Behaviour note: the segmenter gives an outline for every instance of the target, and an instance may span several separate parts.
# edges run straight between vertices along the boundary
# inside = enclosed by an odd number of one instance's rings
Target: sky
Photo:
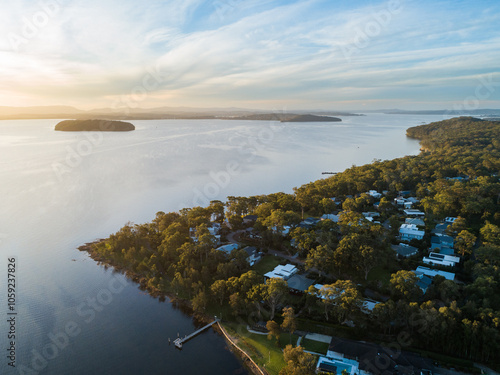
[[[309,109],[352,110],[398,108],[403,109],[459,109],[500,108],[500,1],[387,0],[383,1],[314,0],[286,1],[251,0],[12,0],[3,2],[0,17],[0,106],[70,105],[82,109],[109,107],[147,108],[164,106],[229,107],[264,109]]]

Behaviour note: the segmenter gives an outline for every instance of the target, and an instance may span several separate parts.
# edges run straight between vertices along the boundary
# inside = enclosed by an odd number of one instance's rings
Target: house
[[[221,236],[220,236],[219,232],[221,228],[221,224],[217,223],[211,223],[211,227],[207,227],[209,234],[215,237],[215,241],[218,246],[220,243]],[[193,242],[198,242],[198,238],[196,228],[189,228],[189,235]]]
[[[394,199],[394,202],[399,206],[403,206],[406,201],[407,200],[403,197],[398,197]]]
[[[291,229],[291,226],[289,226],[285,225],[285,227],[284,225],[280,231],[276,226],[272,227],[272,231],[275,233],[279,233],[283,236],[284,236],[288,235]]]
[[[455,275],[454,273],[438,270],[431,269],[426,267],[419,266],[419,267],[414,271],[417,276],[421,274],[431,277],[433,277],[437,275],[443,276],[445,279],[449,280],[453,280],[455,279]]]
[[[255,223],[258,218],[258,216],[256,215],[247,215],[243,217],[243,223],[246,224],[251,224]]]
[[[399,191],[398,194],[400,196],[406,197],[410,196],[411,192],[412,191]]]
[[[425,223],[422,219],[418,218],[406,218],[405,221],[406,224],[412,224],[417,225],[415,226],[425,227]]]
[[[314,280],[308,279],[305,275],[295,274],[294,275],[290,277],[287,281],[289,289],[293,292],[300,294],[302,294],[307,291],[310,286],[314,284]]]
[[[440,248],[444,246],[445,247],[453,248],[454,242],[453,238],[451,236],[443,235],[436,235],[431,237],[431,249],[433,249]]]
[[[419,199],[418,199],[415,197],[409,197],[405,199],[407,200],[407,201],[412,203],[414,204],[419,203]]]
[[[423,293],[424,294],[426,293],[429,287],[432,283],[432,278],[423,274],[418,274],[420,275],[416,275],[419,277],[419,281],[417,282],[417,286],[419,286]]]
[[[368,313],[372,312],[375,306],[381,302],[369,298],[365,298],[363,301],[362,310],[363,312]]]
[[[347,363],[351,361],[345,361],[338,359],[329,358],[325,356],[320,356],[316,368],[316,372],[319,372],[331,374],[341,375],[344,370],[350,375],[358,374],[358,363]]]
[[[258,261],[260,261],[262,257],[262,253],[260,253],[257,249],[257,248],[250,246],[248,246],[242,249],[248,254],[247,260],[250,265],[251,266],[255,265]]]
[[[411,208],[413,205],[413,203],[407,200],[403,203],[404,210],[405,209],[411,209]]]
[[[410,241],[413,239],[422,240],[425,234],[425,231],[419,230],[416,225],[410,224],[402,224],[400,227],[399,232],[401,241],[402,240]]]
[[[374,198],[377,199],[381,198],[382,194],[378,192],[375,190],[369,190],[368,195],[369,195]]]
[[[371,343],[333,337],[328,350],[326,356],[319,358],[327,358],[321,362],[335,366],[335,372],[330,372],[340,375],[344,369],[350,374],[366,375],[371,374],[375,375],[388,374],[420,375],[425,372],[433,370],[434,368],[432,361],[417,354],[404,351],[398,351],[397,355],[393,355],[394,351],[386,347]]]
[[[300,221],[299,227],[309,229],[313,228],[315,225],[321,221],[321,219],[312,217],[309,217],[301,222]]]
[[[457,217],[446,217],[444,220],[445,223],[452,224],[455,222],[456,219],[457,221]]]
[[[454,249],[446,246],[442,246],[438,248],[440,254],[449,255],[454,255]],[[437,248],[433,249],[436,250],[436,249]]]
[[[419,210],[413,209],[404,209],[403,213],[407,216],[424,217],[425,215],[425,213]]]
[[[435,226],[435,228],[430,232],[433,234],[439,235],[443,235],[447,232],[446,231],[450,224],[448,223],[440,223]]]
[[[322,214],[321,220],[331,220],[336,223],[339,221],[339,215],[331,214],[324,214],[323,216]]]
[[[216,250],[222,251],[226,253],[226,254],[230,254],[231,252],[232,251],[238,248],[239,246],[238,244],[230,243],[232,244],[228,244],[218,247]]]
[[[365,218],[373,218],[380,217],[380,213],[376,212],[364,212],[362,213]]]
[[[458,263],[460,262],[460,258],[455,256],[443,254],[439,253],[431,252],[428,257],[424,257],[423,260],[424,263],[432,265],[449,266],[453,267],[454,266]]]
[[[403,257],[409,257],[418,254],[418,248],[402,243],[397,244],[399,245],[391,245],[391,248],[399,255]]]
[[[286,264],[288,265],[279,265],[274,268],[274,270],[269,272],[264,275],[267,278],[280,278],[285,280],[286,281],[291,277],[297,273],[298,271],[297,267],[291,264]]]

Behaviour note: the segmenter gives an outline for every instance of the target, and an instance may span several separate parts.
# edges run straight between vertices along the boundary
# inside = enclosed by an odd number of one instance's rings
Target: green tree
[[[476,240],[476,236],[466,230],[462,230],[457,236],[456,239],[455,246],[462,256],[466,254],[472,254],[472,250]]]
[[[288,294],[288,286],[286,281],[280,278],[272,278],[268,279],[265,285],[266,287],[266,292],[263,299],[268,305],[270,308],[270,319],[274,319],[276,307],[280,304],[283,303],[286,298]]]
[[[287,365],[280,370],[279,375],[314,375],[316,366],[316,359],[312,354],[304,352],[303,348],[300,346],[294,348],[292,345],[287,345],[283,352],[284,360]]]
[[[210,290],[213,296],[218,299],[221,306],[222,306],[227,297],[228,289],[226,280],[217,280],[211,285]]]
[[[480,232],[481,236],[482,237],[484,242],[495,245],[499,245],[500,247],[500,227],[491,223],[487,221],[485,225],[481,228]]]
[[[192,306],[194,311],[201,314],[204,313],[209,300],[207,293],[203,290],[200,290],[195,296],[192,300]]]
[[[273,336],[276,338],[276,342],[278,346],[279,344],[279,339],[281,334],[280,325],[273,320],[269,320],[266,324],[266,327],[268,331],[268,339],[271,340]]]
[[[414,300],[421,295],[421,290],[417,285],[419,278],[411,271],[401,270],[391,275],[390,283],[391,293],[394,298],[401,298],[407,301]]]
[[[333,284],[325,285],[320,289],[319,294],[321,298],[321,301],[324,306],[326,319],[329,320],[328,312],[332,309],[340,324],[346,319],[349,314],[354,314],[360,311],[362,303],[361,296],[353,282],[349,280],[338,280]]]
[[[297,324],[295,315],[294,310],[292,307],[287,307],[283,309],[283,321],[281,325],[281,328],[289,332],[290,336],[290,344],[291,342],[292,336],[296,329]]]

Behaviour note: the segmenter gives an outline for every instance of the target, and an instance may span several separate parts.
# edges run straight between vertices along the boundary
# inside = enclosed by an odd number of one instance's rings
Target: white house
[[[445,279],[450,280],[454,280],[455,276],[455,274],[454,273],[438,270],[431,269],[426,267],[419,266],[415,271],[414,271],[416,275],[420,275],[421,274],[431,277],[433,277],[437,275],[443,276]]]
[[[441,254],[439,253],[431,252],[428,257],[424,257],[423,260],[424,263],[433,265],[450,266],[454,266],[458,263],[460,262],[460,258],[452,255]]]
[[[382,198],[380,197],[383,195],[375,190],[369,190],[368,194],[372,197],[376,199]]]
[[[402,224],[399,229],[400,239],[403,240],[411,241],[413,239],[421,240],[424,237],[425,231],[421,230],[418,229],[416,225],[412,224]]]
[[[394,199],[394,202],[399,206],[403,206],[406,201],[407,200],[403,197],[398,197]]]
[[[419,210],[413,209],[404,209],[404,211],[403,211],[406,216],[423,217],[425,216],[425,213]]]
[[[333,374],[338,375],[342,375],[342,371],[346,370],[348,375],[354,375],[360,373],[364,375],[369,373],[359,370],[359,362],[345,358],[340,359],[338,358],[332,358],[325,356],[320,356],[317,365],[316,369],[316,373],[320,372]]]
[[[274,268],[274,270],[269,272],[264,275],[267,278],[280,278],[286,280],[287,280],[291,277],[298,272],[298,271],[297,267],[291,264],[286,264],[288,265],[279,265]]]

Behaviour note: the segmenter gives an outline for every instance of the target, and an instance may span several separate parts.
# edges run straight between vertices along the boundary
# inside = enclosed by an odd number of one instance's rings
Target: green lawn
[[[384,286],[388,286],[390,281],[391,273],[387,268],[383,267],[375,267],[369,272],[367,281],[381,281]]]
[[[265,255],[253,268],[253,270],[262,275],[263,275],[268,272],[273,270],[276,266],[280,264],[281,260],[280,258],[272,255]]]
[[[306,339],[305,338],[301,340],[300,345],[306,350],[311,351],[316,353],[325,354],[327,353],[330,344]]]
[[[238,345],[249,354],[256,363],[266,369],[270,375],[277,375],[281,368],[285,366],[282,350],[284,347],[290,343],[290,335],[287,333],[283,333],[280,337],[280,346],[277,346],[275,337],[268,341],[267,335],[261,335],[249,333],[244,326],[233,323],[222,323],[230,335],[238,337]],[[295,345],[299,336],[292,335],[291,342]]]

